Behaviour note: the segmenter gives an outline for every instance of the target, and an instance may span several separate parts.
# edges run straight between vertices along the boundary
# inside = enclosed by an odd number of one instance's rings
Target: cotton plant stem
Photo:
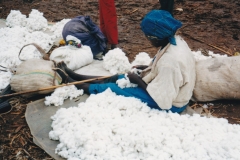
[[[44,88],[39,88],[41,89],[27,91],[21,92],[10,94],[0,96],[0,98],[8,97],[12,97],[13,96],[25,94],[37,92],[42,91],[53,89],[59,88],[60,87],[72,85],[79,84],[87,82],[96,81],[94,80],[99,80],[109,78],[112,76],[104,76],[102,77],[95,78],[79,81],[73,82],[71,83],[63,84],[55,86],[52,86]]]

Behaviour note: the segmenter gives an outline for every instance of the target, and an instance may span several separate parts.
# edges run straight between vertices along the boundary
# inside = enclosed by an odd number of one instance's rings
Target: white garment
[[[218,57],[210,59],[199,61],[196,64],[196,82],[193,94],[193,100],[198,101],[204,102],[205,101],[210,101],[222,99],[240,99],[240,56],[236,56],[234,57]]]
[[[190,49],[187,44],[180,36],[175,36],[177,45],[169,45],[161,50],[166,52],[159,59],[157,58],[161,51],[159,51],[157,55],[155,60],[158,60],[152,64],[151,72],[142,79],[148,84],[147,89],[150,96],[151,96],[161,109],[170,109],[173,105],[180,108],[187,104],[191,98],[195,82],[196,75],[195,70],[195,61]],[[153,64],[156,63],[156,66]]]

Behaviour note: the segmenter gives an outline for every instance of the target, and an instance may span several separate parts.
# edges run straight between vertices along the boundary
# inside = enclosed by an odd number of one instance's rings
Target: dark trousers
[[[173,12],[174,0],[159,0],[161,8],[160,6],[161,11],[162,10],[165,10],[171,13],[172,16],[173,14]]]

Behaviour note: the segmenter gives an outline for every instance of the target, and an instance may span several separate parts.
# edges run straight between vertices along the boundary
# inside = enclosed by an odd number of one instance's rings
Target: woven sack
[[[218,57],[210,59],[199,61],[196,64],[196,80],[195,87],[193,93],[193,99],[191,100],[202,102],[212,101],[216,100],[225,99],[240,99],[240,76],[239,72],[240,68],[239,61],[240,63],[240,56],[234,56],[232,57]]]
[[[41,49],[41,47],[36,44],[32,43],[27,45],[34,45],[40,52],[43,56],[43,59],[39,59],[35,58],[24,61],[18,66],[15,73],[12,77],[10,81],[11,89],[16,92],[21,92],[35,90],[48,87],[55,85],[59,85],[60,84],[62,80],[60,76],[52,69],[55,68],[55,63],[52,61],[47,60],[49,59],[48,55]],[[25,95],[23,96],[29,97],[36,94],[45,94],[50,93],[54,90],[46,90],[44,91],[34,92],[34,93]],[[20,50],[19,57],[21,52],[21,51],[26,45]]]

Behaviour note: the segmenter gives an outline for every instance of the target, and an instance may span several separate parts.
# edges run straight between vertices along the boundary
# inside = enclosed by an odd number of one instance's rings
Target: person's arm
[[[147,85],[142,79],[142,78],[137,75],[137,74],[129,72],[128,75],[128,79],[129,77],[130,82],[136,84],[143,89],[146,90],[147,86]]]
[[[138,65],[131,67],[134,68],[142,70],[146,69],[148,66],[149,65]]]

